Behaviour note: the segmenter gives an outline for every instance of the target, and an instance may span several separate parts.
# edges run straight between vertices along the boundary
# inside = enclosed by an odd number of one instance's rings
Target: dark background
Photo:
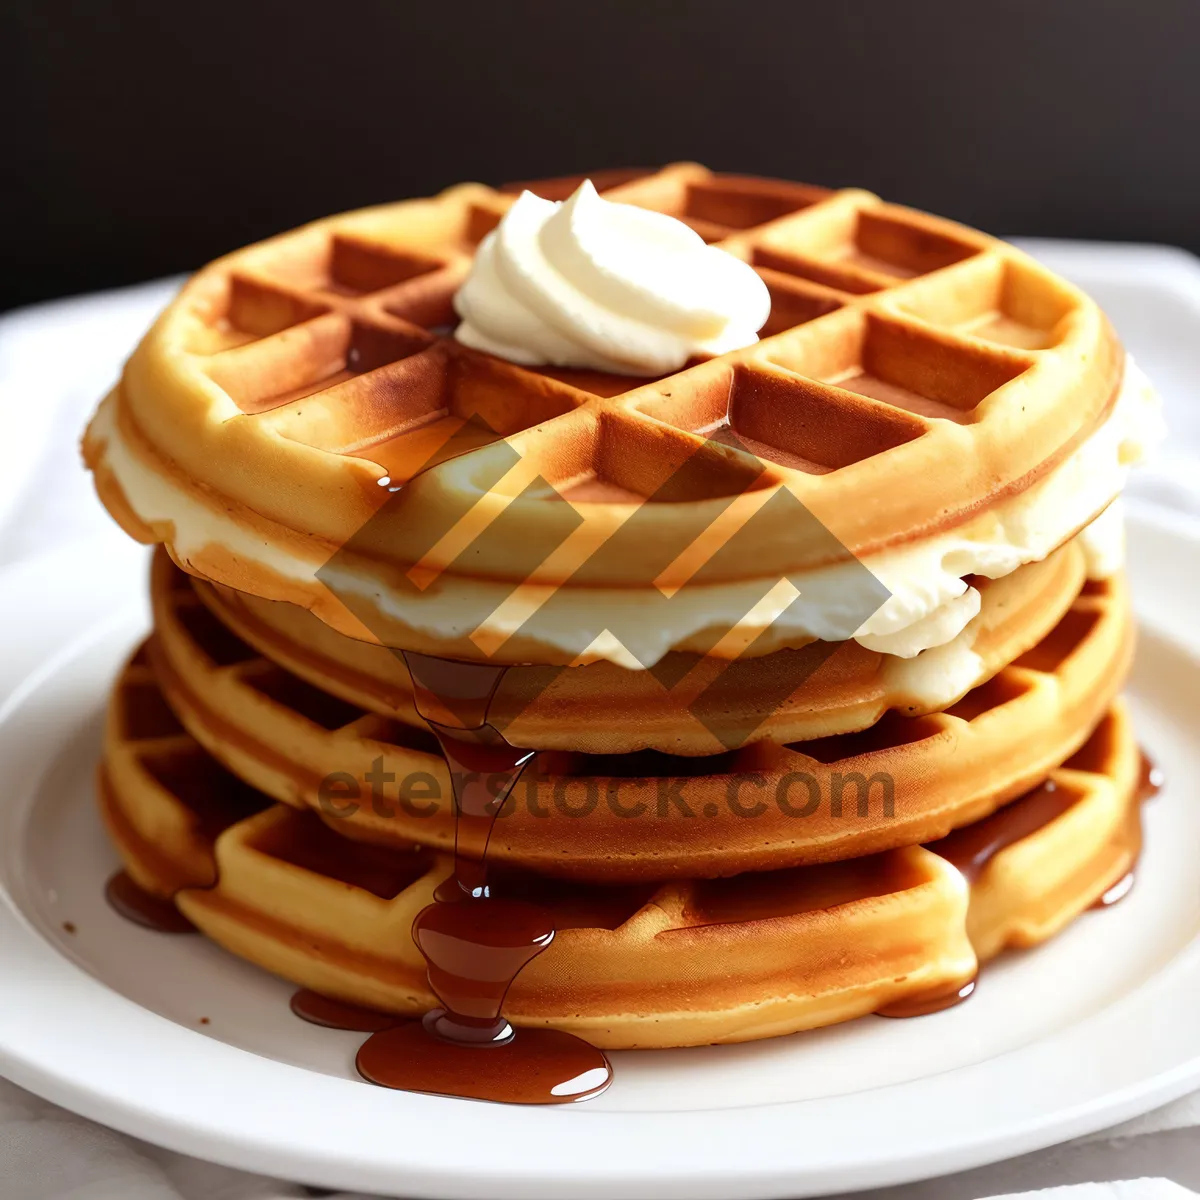
[[[327,212],[432,191],[460,179],[502,180],[693,157],[717,168],[865,187],[993,231],[1172,242],[1200,250],[1200,4],[1195,0],[796,0],[737,4],[712,0],[471,0],[196,3],[8,2],[0,10],[0,98],[5,112],[0,223],[6,234],[0,308],[194,267],[228,249]]]

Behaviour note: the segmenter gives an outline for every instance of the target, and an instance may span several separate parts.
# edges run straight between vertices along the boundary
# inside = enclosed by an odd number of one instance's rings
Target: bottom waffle
[[[1138,806],[1140,759],[1125,710],[1118,701],[1079,751],[1032,794],[929,847],[907,847],[844,862],[706,880],[619,886],[575,883],[514,872],[497,873],[496,888],[550,908],[558,931],[552,945],[516,978],[504,1011],[515,1024],[563,1029],[604,1048],[670,1047],[750,1040],[831,1024],[958,989],[974,976],[979,962],[1010,946],[1029,946],[1049,938],[1130,872],[1140,845]],[[403,1014],[434,1008],[423,961],[411,938],[411,922],[452,868],[449,857],[428,848],[388,849],[343,838],[311,814],[273,803],[232,776],[185,733],[158,691],[151,668],[140,655],[124,670],[111,705],[101,777],[101,808],[110,832],[133,879],[156,896],[170,897],[199,929],[233,952],[305,987],[353,1003]]]

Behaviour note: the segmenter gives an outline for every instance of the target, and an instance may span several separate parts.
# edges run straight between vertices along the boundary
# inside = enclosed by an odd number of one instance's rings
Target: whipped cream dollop
[[[455,296],[454,306],[462,320],[454,335],[461,343],[519,364],[592,368],[621,374],[660,375],[679,370],[692,355],[721,354],[753,344],[770,311],[770,297],[764,282],[747,263],[707,243],[686,224],[665,214],[604,200],[586,180],[566,202],[551,202],[524,191],[492,233],[480,245],[469,276]]]

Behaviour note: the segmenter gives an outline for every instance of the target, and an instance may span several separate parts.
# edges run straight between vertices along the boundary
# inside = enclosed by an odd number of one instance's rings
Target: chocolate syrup
[[[521,1104],[562,1103],[596,1096],[611,1083],[611,1068],[603,1053],[575,1036],[551,1029],[515,1029],[502,1015],[503,1002],[516,975],[549,946],[556,933],[551,913],[535,904],[494,894],[487,877],[486,854],[495,820],[533,752],[510,745],[487,721],[488,708],[505,668],[441,660],[406,652],[417,708],[437,737],[451,775],[456,819],[454,870],[413,923],[413,938],[427,962],[430,986],[443,1005],[420,1019],[374,1033],[358,1052],[357,1067],[364,1078],[386,1087]]]
[[[169,901],[156,896],[142,889],[126,871],[122,870],[113,875],[108,881],[105,894],[109,904],[117,913],[139,925],[157,932],[173,934],[192,933],[196,931],[195,926]]]
[[[372,1033],[386,1029],[398,1023],[402,1019],[396,1015],[345,1002],[308,989],[300,989],[293,996],[290,1003],[291,1011],[306,1022],[326,1028],[347,1031]]]

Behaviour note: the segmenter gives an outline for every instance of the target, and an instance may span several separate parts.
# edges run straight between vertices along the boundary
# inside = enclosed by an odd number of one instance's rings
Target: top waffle
[[[609,605],[672,604],[659,654],[704,634],[708,620],[734,624],[774,580],[949,532],[983,537],[1105,420],[1121,384],[1123,353],[1098,308],[1084,295],[1010,246],[950,222],[885,203],[868,193],[713,174],[691,164],[598,181],[608,198],[670,213],[756,268],[772,292],[773,310],[758,344],[655,380],[513,366],[454,342],[452,296],[468,272],[475,247],[504,214],[513,197],[478,185],[321,221],[218,260],[193,278],[148,334],[90,427],[84,449],[104,501],[133,536],[162,543],[191,572],[263,597],[300,602],[345,634],[454,656],[573,663],[580,648],[555,632],[553,616],[532,634],[527,619],[553,592]],[[561,199],[577,180],[533,185],[541,195]],[[752,648],[762,654],[781,644],[766,638]]]

